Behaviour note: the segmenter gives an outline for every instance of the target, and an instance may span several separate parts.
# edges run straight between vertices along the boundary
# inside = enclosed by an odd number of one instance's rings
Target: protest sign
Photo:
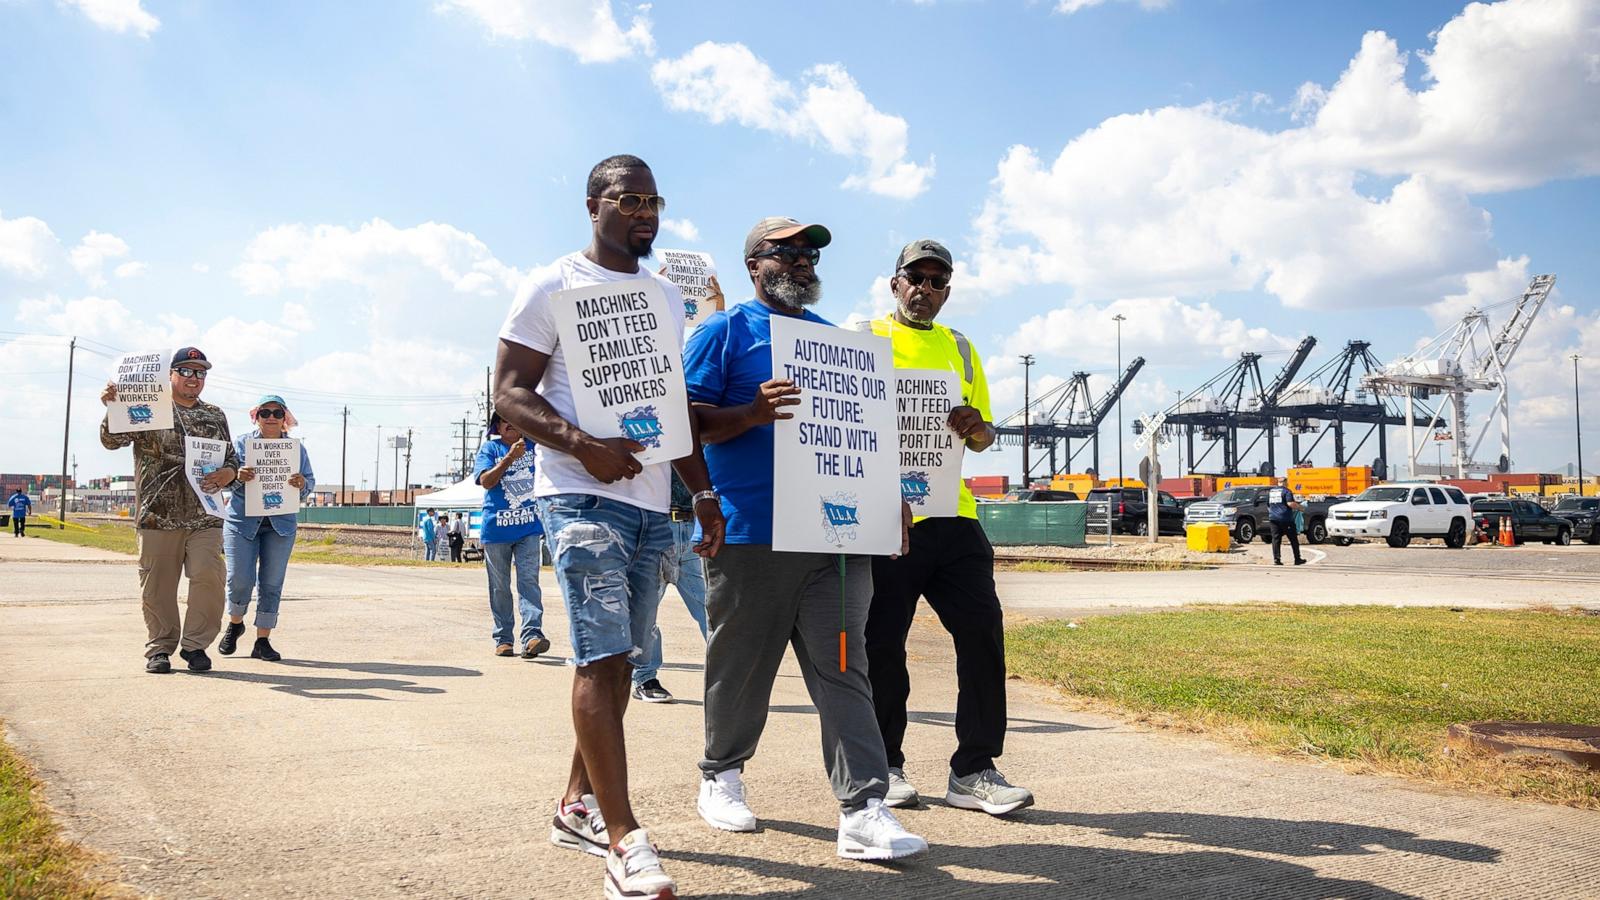
[[[644,465],[670,461],[693,452],[682,363],[682,332],[659,284],[651,278],[565,289],[550,296],[579,426],[596,438],[628,437],[646,448],[635,456]]]
[[[663,264],[662,274],[683,293],[685,313],[685,333],[692,331],[714,312],[721,308],[720,302],[712,302],[711,279],[718,274],[710,254],[696,251],[674,250],[656,250],[656,256]]]
[[[962,401],[962,383],[957,373],[938,369],[896,369],[896,411],[899,436],[899,460],[902,497],[917,517],[949,517],[957,515],[964,444],[947,424],[951,409]]]
[[[219,517],[224,515],[220,492],[208,493],[202,487],[202,479],[225,465],[227,445],[225,441],[189,436],[185,436],[185,471],[188,482],[207,514]]]
[[[108,430],[113,433],[122,433],[164,430],[173,427],[173,413],[170,392],[171,383],[168,368],[170,353],[163,350],[125,354],[117,359],[112,373],[117,395],[107,406]]]
[[[800,390],[800,404],[788,408],[794,418],[775,421],[773,549],[785,551],[888,555],[899,552],[901,541],[901,506],[895,413],[893,358],[890,339],[773,314],[770,325],[774,377],[791,379]]]
[[[247,439],[244,466],[254,469],[256,478],[244,484],[245,498],[245,516],[265,516],[297,513],[300,508],[300,489],[288,485],[289,476],[299,473],[301,458],[299,440],[292,438],[270,439]]]

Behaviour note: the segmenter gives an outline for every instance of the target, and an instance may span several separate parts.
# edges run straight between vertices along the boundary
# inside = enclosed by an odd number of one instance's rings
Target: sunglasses
[[[206,369],[201,368],[181,367],[177,367],[173,370],[181,377],[202,380],[206,379],[208,373]]]
[[[626,216],[633,216],[639,214],[642,209],[647,209],[650,215],[660,215],[666,207],[666,200],[662,195],[653,194],[623,193],[616,198],[597,197],[598,200],[616,205],[620,213]]]
[[[813,247],[799,247],[780,245],[751,255],[751,259],[776,258],[788,265],[792,265],[802,258],[814,266],[820,261],[821,250]]]
[[[257,410],[257,418],[280,419],[286,418],[287,411],[283,409],[277,409],[263,408]]]
[[[921,286],[926,282],[933,291],[944,291],[949,285],[952,277],[945,275],[926,275],[922,273],[910,270],[902,269],[899,274],[913,286]]]

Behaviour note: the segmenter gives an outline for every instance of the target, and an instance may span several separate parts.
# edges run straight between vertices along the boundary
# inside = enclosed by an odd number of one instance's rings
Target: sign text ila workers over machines
[[[929,369],[896,369],[896,405],[899,436],[899,461],[902,496],[916,517],[952,517],[958,514],[961,472],[964,444],[948,425],[951,410],[962,402],[961,377],[947,370]]]
[[[168,371],[169,351],[151,351],[123,355],[117,359],[113,375],[116,391],[116,398],[108,405],[108,430],[114,434],[168,429],[173,427],[173,413],[170,392],[171,383]]]
[[[901,540],[901,510],[894,401],[895,383],[890,339],[773,314],[770,327],[774,378],[789,379],[800,389],[798,406],[786,407],[794,418],[775,421],[773,549],[787,551],[887,555],[899,552]]]
[[[580,428],[598,438],[625,437],[636,441],[646,448],[635,456],[645,466],[690,455],[693,444],[688,418],[687,395],[681,363],[682,347],[681,313],[675,316],[660,285],[651,278],[564,289],[551,294],[551,304]]]
[[[299,440],[292,438],[271,439],[258,438],[246,440],[244,465],[253,469],[257,477],[243,485],[245,493],[245,515],[254,517],[298,513],[300,506],[300,490],[289,485],[288,479],[299,472],[301,457]]]

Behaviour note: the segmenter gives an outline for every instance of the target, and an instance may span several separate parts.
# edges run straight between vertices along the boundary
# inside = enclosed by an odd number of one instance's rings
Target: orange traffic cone
[[[1503,546],[1511,547],[1515,547],[1515,536],[1509,514],[1500,516],[1500,539],[1499,543]]]

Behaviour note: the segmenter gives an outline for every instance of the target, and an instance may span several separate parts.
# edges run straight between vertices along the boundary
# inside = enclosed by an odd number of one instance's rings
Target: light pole
[[[1578,492],[1579,496],[1583,497],[1583,477],[1581,431],[1581,413],[1579,397],[1579,383],[1578,362],[1581,357],[1574,353],[1571,357],[1574,365],[1575,434],[1576,438]]]
[[[1034,362],[1034,357],[1030,354],[1020,357],[1025,371],[1023,423],[1022,450],[1023,457],[1021,489],[1025,490],[1029,489],[1030,467],[1029,453],[1030,435],[1030,384],[1031,366]]]
[[[1123,466],[1123,437],[1122,398],[1119,392],[1116,405],[1117,409],[1117,450],[1119,486],[1125,486],[1125,474]],[[1121,340],[1120,335],[1122,322],[1126,320],[1125,316],[1119,313],[1113,317],[1116,327],[1116,348],[1117,360],[1115,378],[1120,380],[1122,372]]]

